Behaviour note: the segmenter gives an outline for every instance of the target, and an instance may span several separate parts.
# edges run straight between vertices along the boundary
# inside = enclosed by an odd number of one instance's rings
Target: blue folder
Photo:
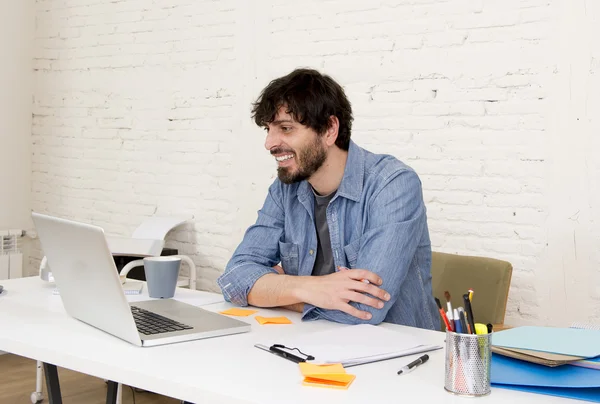
[[[568,365],[549,367],[515,359],[496,354],[492,354],[491,380],[492,386],[503,388],[588,401],[600,403],[600,371],[591,369]]]

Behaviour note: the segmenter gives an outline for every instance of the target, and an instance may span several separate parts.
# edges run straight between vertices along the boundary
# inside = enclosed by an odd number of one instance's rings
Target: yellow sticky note
[[[309,386],[330,388],[339,389],[348,389],[351,383],[355,380],[356,376],[351,374],[347,374],[345,370],[341,364],[335,364],[321,365],[304,362],[300,362],[299,365],[302,375],[304,376],[303,385]]]
[[[253,310],[237,308],[233,308],[223,311],[219,313],[222,314],[234,316],[248,316],[253,314],[257,312],[257,310]]]
[[[280,316],[282,317],[267,317],[255,316],[256,320],[262,325],[267,324],[292,324],[292,322],[286,317]]]

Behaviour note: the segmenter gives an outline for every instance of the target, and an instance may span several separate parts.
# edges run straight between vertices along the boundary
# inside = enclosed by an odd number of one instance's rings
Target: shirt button
[[[313,249],[310,249],[309,252],[310,255],[313,255],[314,251]]]

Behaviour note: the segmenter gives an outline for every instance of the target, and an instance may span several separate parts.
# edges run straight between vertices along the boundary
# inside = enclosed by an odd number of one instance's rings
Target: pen
[[[426,362],[429,358],[430,357],[426,354],[425,354],[402,368],[396,373],[399,375],[408,373],[413,370],[418,366]]]
[[[468,334],[469,332],[469,330],[467,326],[467,322],[465,318],[465,313],[463,308],[461,306],[459,309],[459,316],[460,320],[459,321],[461,325],[462,331],[464,333]]]
[[[466,313],[468,317],[469,327],[470,325],[471,334],[475,334],[475,322],[473,316],[472,307],[471,302],[469,298],[469,294],[464,294],[463,297],[463,301],[464,299]]]
[[[279,344],[275,344],[270,347],[268,347],[262,344],[254,344],[255,347],[268,352],[289,360],[296,363],[305,362],[309,360],[314,360],[315,358],[313,356],[302,353],[302,355],[305,355],[305,359],[292,353],[284,351],[282,348],[289,350],[298,350],[296,349],[291,349]]]
[[[295,355],[285,351],[281,349],[277,345],[273,345],[268,349],[272,352],[278,355],[297,363],[302,362],[306,362],[306,359]]]

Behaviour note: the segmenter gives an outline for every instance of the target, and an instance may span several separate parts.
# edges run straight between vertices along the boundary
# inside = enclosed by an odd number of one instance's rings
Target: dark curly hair
[[[352,123],[353,119],[351,105],[346,96],[342,87],[329,76],[312,69],[296,69],[287,75],[273,80],[261,93],[257,101],[253,104],[252,117],[257,125],[263,127],[274,121],[278,111],[283,106],[287,107],[287,112],[299,123],[313,129],[319,134],[323,134],[330,127],[330,116],[336,116],[339,121],[339,127],[338,136],[335,143],[341,150],[348,150],[350,141]]]

